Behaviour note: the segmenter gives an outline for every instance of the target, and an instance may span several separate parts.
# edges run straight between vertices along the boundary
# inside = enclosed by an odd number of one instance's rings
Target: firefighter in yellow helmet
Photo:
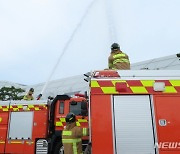
[[[34,90],[33,88],[32,88],[31,87],[27,94],[22,98],[25,100],[29,100],[27,101],[34,100],[33,96]]]
[[[108,63],[109,69],[122,70],[129,70],[130,68],[130,63],[128,55],[124,53],[120,50],[120,48],[119,44],[115,43],[114,42],[111,46],[111,53],[108,59]]]
[[[86,128],[81,128],[77,126],[76,125],[76,118],[75,114],[71,113],[68,113],[66,117],[66,126],[62,133],[62,141],[64,148],[64,154],[82,154],[82,139],[80,139],[84,136],[87,136],[88,134],[88,129]]]

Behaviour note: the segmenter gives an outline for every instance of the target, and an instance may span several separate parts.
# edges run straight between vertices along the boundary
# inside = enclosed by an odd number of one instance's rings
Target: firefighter
[[[111,53],[108,59],[108,63],[109,69],[122,70],[129,70],[130,68],[130,63],[128,55],[124,53],[120,50],[120,47],[118,43],[113,43],[111,46]]]
[[[23,97],[24,100],[28,100],[29,101],[35,99],[33,97],[34,89],[32,88],[31,87],[27,94]]]
[[[82,136],[87,136],[88,134],[88,129],[86,128],[81,128],[77,126],[76,125],[76,117],[74,113],[68,113],[66,117],[66,126],[62,133],[62,141],[64,148],[64,154],[82,154]]]

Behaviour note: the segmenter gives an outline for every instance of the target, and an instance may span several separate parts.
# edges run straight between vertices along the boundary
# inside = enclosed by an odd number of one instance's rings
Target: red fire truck
[[[180,154],[180,120],[179,116],[180,104],[180,71],[169,71],[159,70],[153,71],[149,70],[129,71],[108,71],[95,71],[86,81],[90,81],[89,98],[89,104],[84,97],[78,97],[72,98],[65,95],[58,95],[50,104],[43,100],[37,101],[20,101],[0,102],[0,153],[23,154],[37,154],[58,153],[63,151],[61,140],[61,133],[65,123],[65,117],[68,112],[74,112],[77,116],[77,125],[81,127],[88,127],[89,122],[90,134],[89,139],[91,143],[91,148],[92,154],[176,154]],[[88,141],[88,136],[82,139],[86,144]]]
[[[90,120],[90,140],[92,144],[92,153],[95,154],[180,154],[180,71],[148,70],[142,70],[136,71],[130,70],[132,71],[96,71],[90,81],[90,103],[89,101],[90,110],[89,114]]]
[[[61,133],[65,125],[65,117],[67,113],[72,112],[77,115],[77,120],[76,125],[82,127],[88,127],[88,119],[87,100],[83,97],[74,97],[72,98],[66,95],[59,95],[50,103],[42,100],[28,101],[1,101],[0,104],[0,153],[15,154],[46,154],[48,153],[53,154],[60,153],[63,149],[61,139]],[[88,144],[88,138],[87,136],[83,138],[83,144]]]

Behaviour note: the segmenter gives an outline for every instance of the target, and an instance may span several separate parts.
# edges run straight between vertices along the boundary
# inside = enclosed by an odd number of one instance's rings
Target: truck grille
[[[36,143],[36,154],[47,154],[48,152],[48,142],[44,139],[39,139]]]

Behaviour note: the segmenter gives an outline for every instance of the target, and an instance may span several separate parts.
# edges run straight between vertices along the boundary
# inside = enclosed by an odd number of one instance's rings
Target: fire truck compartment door
[[[33,120],[33,112],[12,112],[11,115],[11,119],[10,123],[9,134],[8,138],[11,139],[31,139],[32,137]]]
[[[114,102],[113,106],[114,114],[114,145],[115,153],[120,154],[155,154],[154,141],[153,129],[152,124],[152,117],[151,112],[150,99],[148,95],[140,95],[136,96],[128,95],[124,95],[122,96],[114,96]]]
[[[166,147],[164,148],[159,149],[162,150],[180,150],[180,96],[166,95],[168,96],[154,96],[154,98],[156,114],[157,132],[159,145],[161,143],[166,143]]]

